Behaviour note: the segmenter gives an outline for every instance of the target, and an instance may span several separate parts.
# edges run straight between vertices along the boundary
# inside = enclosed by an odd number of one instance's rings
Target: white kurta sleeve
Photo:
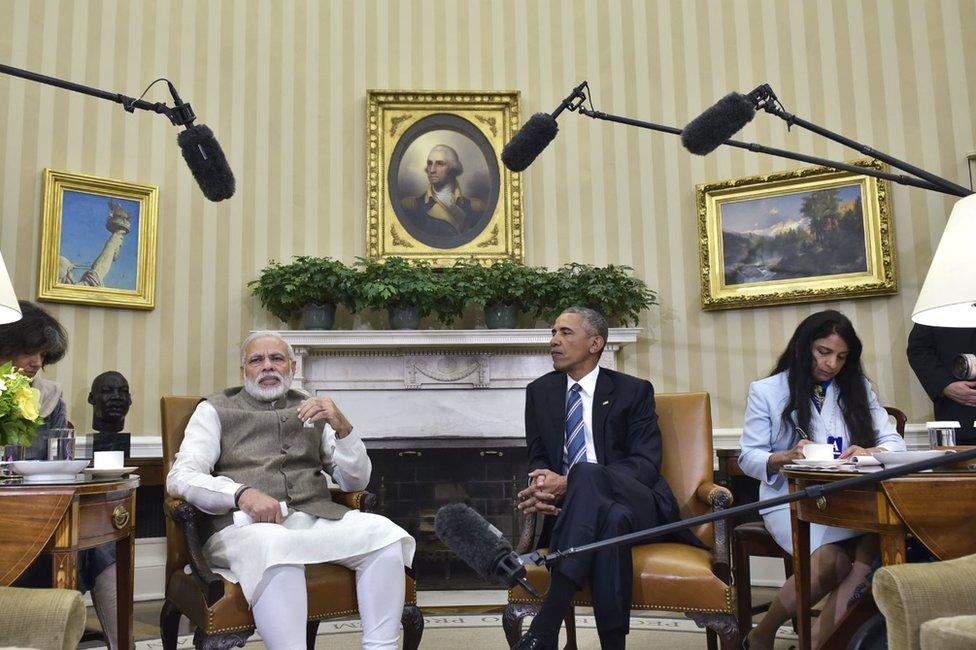
[[[241,485],[227,477],[211,475],[215,464],[220,456],[221,427],[218,414],[211,404],[205,401],[199,404],[188,422],[182,443],[166,480],[167,491],[172,496],[182,498],[204,512],[211,514],[223,514],[235,508],[234,495]]]
[[[875,446],[888,451],[903,451],[907,450],[904,440],[898,433],[887,412],[881,404],[869,383],[866,387],[868,393],[869,409],[872,422],[872,428],[875,433]]]
[[[772,452],[772,442],[774,427],[773,416],[768,401],[762,395],[755,382],[750,385],[740,446],[741,451],[738,460],[739,465],[745,474],[768,484],[772,484],[780,474],[774,472],[770,474],[767,469],[767,462]]]
[[[323,429],[321,453],[324,469],[332,478],[341,490],[348,492],[363,490],[367,487],[371,473],[371,463],[364,444],[358,434],[354,431],[341,440],[337,438],[333,429],[327,423]]]

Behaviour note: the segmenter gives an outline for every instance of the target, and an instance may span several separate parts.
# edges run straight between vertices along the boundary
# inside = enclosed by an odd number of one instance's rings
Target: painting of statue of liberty
[[[133,231],[138,232],[140,202],[116,197],[66,190],[63,195],[63,204],[58,279],[61,284],[73,284],[129,290],[136,289],[138,266],[138,235],[132,235]]]
[[[44,199],[38,296],[40,300],[75,303],[93,306],[150,309],[154,307],[156,259],[156,229],[159,189],[155,186],[47,168],[44,173]]]
[[[721,218],[725,283],[729,285],[866,272],[867,268],[861,188],[857,183],[847,186],[724,203]]]

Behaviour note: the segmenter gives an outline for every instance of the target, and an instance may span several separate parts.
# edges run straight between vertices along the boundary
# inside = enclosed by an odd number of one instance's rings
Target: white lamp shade
[[[1,253],[0,254],[0,324],[12,322],[19,320],[22,316],[18,301],[16,296]]]
[[[912,320],[918,324],[947,327],[976,327],[976,194],[958,200],[954,206],[927,274],[912,314]]]

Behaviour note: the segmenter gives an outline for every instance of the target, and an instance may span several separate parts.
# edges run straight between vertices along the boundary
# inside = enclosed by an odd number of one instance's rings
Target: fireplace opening
[[[369,489],[379,497],[379,513],[385,515],[409,532],[417,542],[414,566],[418,589],[429,590],[490,589],[503,588],[500,583],[486,582],[439,541],[434,530],[434,519],[438,508],[451,503],[465,503],[500,530],[513,545],[518,535],[521,516],[514,506],[516,493],[526,484],[527,460],[523,438],[472,439],[468,438],[372,439],[366,441],[373,467]]]

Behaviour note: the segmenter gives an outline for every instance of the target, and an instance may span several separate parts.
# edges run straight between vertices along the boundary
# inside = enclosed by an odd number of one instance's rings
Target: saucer
[[[933,450],[890,451],[882,451],[876,452],[872,455],[886,467],[893,467],[906,464],[943,456],[951,452],[946,450],[938,449]]]
[[[793,460],[792,463],[794,464],[811,467],[838,467],[838,466],[851,463],[850,459],[810,459],[802,458]]]
[[[126,466],[128,467],[108,468],[86,468],[83,470],[86,475],[95,478],[106,478],[119,477],[131,473],[139,468],[135,466]]]
[[[24,482],[36,482],[55,481],[71,479],[85,467],[90,461],[85,459],[78,460],[56,461],[35,460],[15,461],[11,463],[14,472],[24,477]]]

